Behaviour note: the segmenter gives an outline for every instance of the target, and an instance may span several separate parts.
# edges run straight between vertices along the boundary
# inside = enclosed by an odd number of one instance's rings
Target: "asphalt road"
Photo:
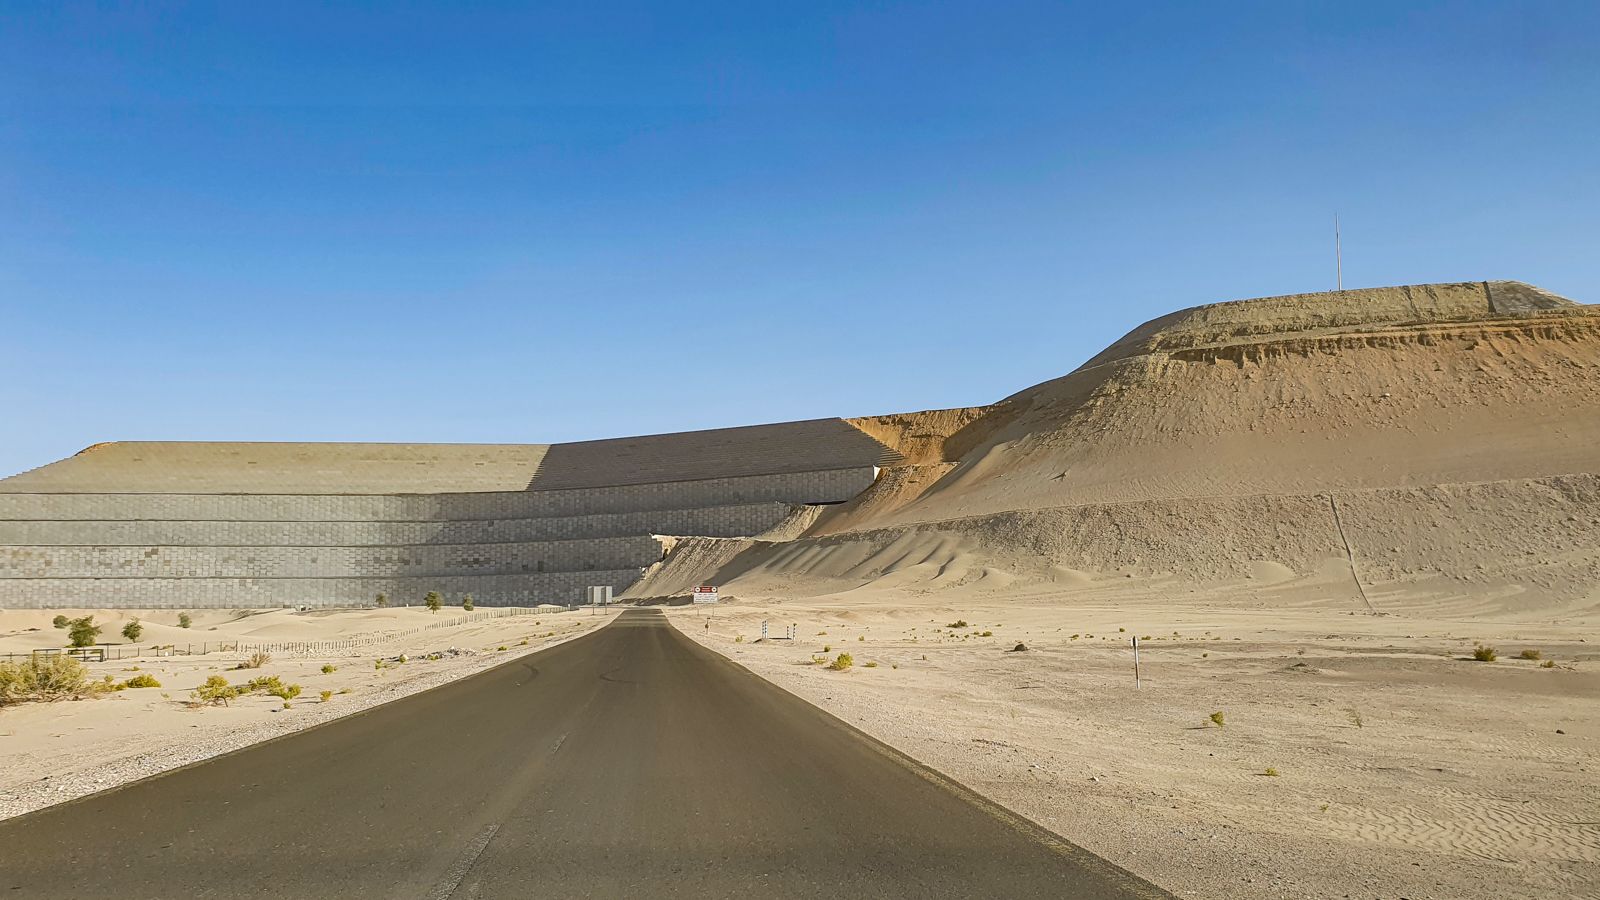
[[[1167,894],[1004,811],[681,635],[656,611],[637,609],[586,636],[458,682],[215,760],[0,824],[0,897],[235,898],[511,898],[579,897],[1148,898]]]

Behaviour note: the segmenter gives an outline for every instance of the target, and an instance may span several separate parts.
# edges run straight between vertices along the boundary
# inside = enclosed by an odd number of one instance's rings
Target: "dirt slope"
[[[1330,586],[1328,601],[1372,605],[1372,594],[1393,594],[1394,603],[1446,604],[1462,610],[1588,609],[1600,602],[1600,493],[1600,312],[1526,285],[1498,282],[1419,286],[1261,299],[1197,307],[1141,325],[1073,373],[985,407],[850,420],[906,457],[854,501],[825,511],[800,540],[711,547],[685,543],[667,567],[678,581],[716,581],[753,594],[834,592],[870,586],[898,591],[979,590],[1118,576],[1169,576],[1186,580],[1319,578]],[[634,594],[667,592],[668,585],[647,580]]]

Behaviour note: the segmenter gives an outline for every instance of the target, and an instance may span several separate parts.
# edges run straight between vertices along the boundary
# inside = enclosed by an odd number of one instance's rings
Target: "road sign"
[[[588,601],[590,605],[602,605],[609,604],[613,598],[613,586],[589,586],[587,593]]]
[[[717,603],[719,598],[717,588],[710,585],[702,585],[694,588],[692,594],[692,603]]]

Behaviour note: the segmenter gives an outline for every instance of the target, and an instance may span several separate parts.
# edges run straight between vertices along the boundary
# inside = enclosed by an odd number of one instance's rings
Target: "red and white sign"
[[[692,603],[714,603],[718,602],[718,592],[716,586],[702,585],[693,589],[692,596]]]

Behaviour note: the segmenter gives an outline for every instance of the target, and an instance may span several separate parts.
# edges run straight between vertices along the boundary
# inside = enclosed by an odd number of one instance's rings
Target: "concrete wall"
[[[662,553],[652,534],[735,536],[759,533],[785,519],[795,504],[842,502],[872,483],[871,466],[579,489],[438,494],[232,494],[0,492],[0,608],[80,607],[177,608],[360,604],[386,592],[394,602],[419,602],[426,591],[439,590],[453,603],[469,592],[480,605],[580,602],[588,586],[608,585],[621,593]]]
[[[345,578],[234,578],[0,579],[0,608],[136,608],[145,609],[242,608],[307,605],[336,606],[370,604],[378,592],[386,593],[393,605],[419,605],[427,591],[440,590],[452,606],[469,592],[481,606],[581,602],[585,586],[610,584],[618,592],[640,577],[638,568],[618,570],[511,575]]]
[[[578,538],[650,534],[728,537],[756,534],[780,522],[793,509],[790,503],[768,501],[763,503],[574,516],[444,521],[247,521],[34,519],[28,520],[0,520],[0,546],[154,546],[179,545],[260,547],[274,545],[303,547],[501,543],[569,540]]]
[[[161,494],[0,493],[0,520],[339,521],[464,521],[686,509],[763,502],[805,503],[846,501],[874,480],[871,466],[856,468],[693,481],[568,490],[434,494],[362,495],[302,494]]]

